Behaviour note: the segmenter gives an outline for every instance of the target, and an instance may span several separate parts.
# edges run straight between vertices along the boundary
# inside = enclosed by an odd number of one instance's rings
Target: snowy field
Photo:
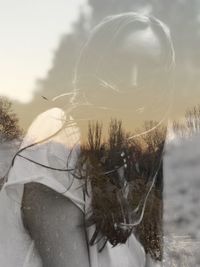
[[[18,148],[20,144],[20,142],[15,140],[14,141],[8,142],[6,142],[2,144],[0,144],[0,178],[4,177],[6,174],[10,166],[12,159]]]
[[[188,267],[186,266],[195,267],[200,266],[200,214],[199,210],[200,206],[200,136],[196,135],[189,139],[176,139],[166,146],[166,151],[164,161],[164,179],[165,183],[164,192],[164,227],[165,231],[164,254],[164,266],[168,267]]]

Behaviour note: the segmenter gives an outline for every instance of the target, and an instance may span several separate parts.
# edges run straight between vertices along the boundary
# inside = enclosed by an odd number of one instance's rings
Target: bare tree
[[[178,137],[183,138],[191,137],[196,134],[199,134],[200,132],[200,104],[199,104],[187,109],[185,113],[184,119],[180,122],[181,121],[174,121],[173,124],[173,130]]]
[[[158,260],[162,260],[163,246],[163,178],[163,174],[162,157],[166,135],[166,126],[162,125],[158,125],[158,122],[154,121],[145,121],[143,128],[138,131],[145,133],[140,135],[135,142],[140,149],[141,152],[137,156],[136,160],[139,164],[139,174],[138,178],[141,177],[142,178],[136,180],[137,185],[136,190],[132,193],[135,195],[135,199],[140,199],[140,197],[143,193],[147,185],[152,182],[152,178],[156,173],[156,182],[151,191],[147,201],[144,216],[142,222],[137,226],[136,232],[147,253],[149,253],[153,258]],[[133,149],[135,148],[135,144],[133,144]]]
[[[7,174],[7,172],[11,163],[12,158],[18,148],[23,133],[19,126],[18,121],[18,119],[16,115],[12,110],[12,103],[7,100],[6,98],[2,97],[0,97],[0,148],[0,167],[1,165],[0,172],[0,189],[1,189]],[[17,140],[19,142],[14,142]]]
[[[195,106],[190,109],[187,109],[185,115],[185,121],[187,129],[192,133],[199,133],[200,131],[200,104],[196,106]]]
[[[16,115],[12,110],[12,103],[10,102],[5,98],[1,97],[0,100],[0,143],[1,143],[15,139],[20,138],[18,137],[22,136],[22,131],[19,126],[18,121],[18,119]]]
[[[94,123],[89,122],[88,129],[88,143],[90,150],[94,152],[94,151],[98,151],[100,148],[102,136],[102,124],[101,124],[97,121],[94,125]]]
[[[129,139],[130,134],[126,133],[122,126],[122,121],[113,118],[110,122],[109,129],[106,141],[101,140],[102,127],[99,123],[93,124],[89,123],[88,132],[88,143],[84,152],[89,156],[88,167],[88,177],[90,177],[93,190],[93,198],[92,203],[95,214],[109,216],[111,211],[117,213],[119,206],[118,200],[113,192],[119,188],[123,188],[124,180],[129,181],[129,194],[127,199],[124,203],[127,208],[132,210],[139,203],[152,182],[153,177],[157,172],[156,183],[153,187],[147,201],[144,216],[142,221],[135,230],[147,253],[151,254],[154,259],[162,260],[163,232],[162,224],[163,208],[163,197],[162,195],[163,189],[162,154],[166,135],[166,126],[158,126],[157,122],[151,121],[145,122],[143,127],[139,132],[147,132],[137,138]],[[124,166],[124,178],[118,176],[118,172],[114,171],[106,175],[101,174],[107,172],[121,166]],[[112,226],[105,220],[106,229],[109,229],[109,236],[112,232]],[[100,220],[101,224],[104,220]],[[95,217],[96,221],[99,219]]]

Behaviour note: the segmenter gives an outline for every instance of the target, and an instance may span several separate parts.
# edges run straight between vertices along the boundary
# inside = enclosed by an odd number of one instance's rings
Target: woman
[[[146,135],[145,131],[133,135],[126,132],[132,132],[147,120],[154,120],[159,121],[146,132],[154,131],[164,121],[171,102],[169,78],[174,59],[173,49],[167,28],[158,19],[138,15],[134,13],[127,13],[107,18],[95,28],[83,49],[75,72],[74,87],[74,96],[71,101],[70,112],[57,108],[52,109],[42,114],[33,122],[19,151],[14,158],[7,183],[3,187],[2,198],[10,197],[7,202],[10,207],[2,215],[2,222],[10,227],[10,231],[13,237],[12,243],[8,242],[7,234],[3,229],[1,235],[4,241],[1,251],[1,261],[6,266],[83,266],[87,267],[106,266],[114,267],[121,266],[145,266],[145,256],[144,249],[134,235],[134,227],[141,222],[147,197],[152,186],[141,195],[141,202],[134,208],[130,206],[131,192],[131,183],[134,179],[134,173],[140,173],[139,166],[131,160],[135,155],[129,153],[129,141],[135,140],[138,135]],[[151,174],[151,186],[155,180],[160,165]],[[110,148],[115,141],[112,136],[118,136],[121,134],[117,144]],[[103,144],[98,136],[105,138]],[[121,127],[122,122],[125,132]]]

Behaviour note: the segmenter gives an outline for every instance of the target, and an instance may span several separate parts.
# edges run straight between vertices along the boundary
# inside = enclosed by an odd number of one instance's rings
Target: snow
[[[12,140],[12,141],[1,143],[0,144],[0,178],[1,178],[6,175],[7,171],[8,171],[13,157],[17,151],[18,148],[20,144],[20,141],[18,140]]]
[[[164,249],[164,266],[168,267],[175,266],[193,266],[197,267],[200,266],[200,256],[199,252],[200,248],[200,215],[199,211],[200,199],[200,135],[196,134],[189,138],[178,138],[177,136],[166,145],[166,151],[164,159],[164,180],[165,184],[164,189],[164,230],[165,234]]]

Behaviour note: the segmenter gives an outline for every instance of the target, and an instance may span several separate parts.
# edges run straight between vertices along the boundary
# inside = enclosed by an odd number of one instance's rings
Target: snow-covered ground
[[[20,141],[16,140],[12,140],[14,141],[7,142],[0,144],[0,178],[4,177],[6,174],[10,166],[12,159],[16,152],[20,144]]]
[[[164,266],[174,267],[179,266],[183,267],[188,266],[195,267],[200,266],[200,214],[199,210],[200,206],[200,135],[196,135],[189,139],[189,138],[182,139],[176,138],[166,146],[166,151],[164,161],[164,179],[165,183],[164,190],[164,227],[165,231],[164,254]]]

